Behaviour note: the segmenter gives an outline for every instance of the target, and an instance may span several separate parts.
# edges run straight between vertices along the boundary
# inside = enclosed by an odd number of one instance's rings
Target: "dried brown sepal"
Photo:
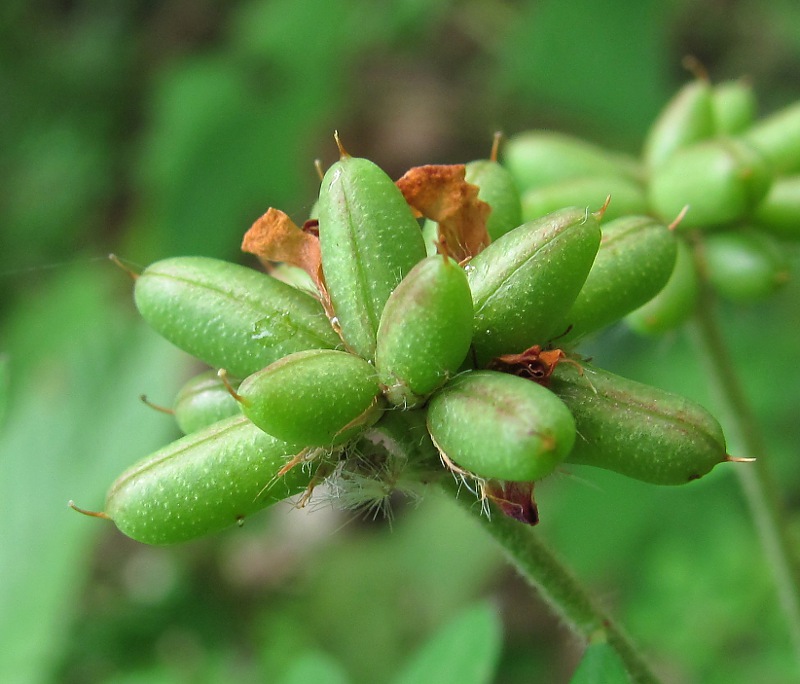
[[[534,482],[512,482],[496,480],[489,480],[483,484],[483,494],[498,507],[503,514],[519,522],[533,526],[539,522],[538,509],[533,496]]]
[[[558,363],[565,361],[575,362],[568,359],[564,351],[560,349],[543,350],[540,345],[534,345],[521,353],[515,354],[505,354],[491,360],[487,365],[487,369],[508,373],[532,380],[544,386],[549,385],[549,379]]]
[[[318,290],[322,304],[329,316],[333,315],[321,266],[321,255],[318,234],[318,222],[314,220],[307,221],[301,229],[283,211],[270,207],[267,212],[258,219],[244,235],[241,249],[245,252],[255,255],[268,270],[273,262],[285,262],[303,269],[312,279]]]
[[[492,207],[478,198],[479,188],[465,181],[465,165],[428,165],[415,167],[406,172],[396,183],[410,206],[421,215],[438,223],[440,236],[444,239],[453,258],[458,261],[474,256],[484,249],[491,242],[485,225]]]

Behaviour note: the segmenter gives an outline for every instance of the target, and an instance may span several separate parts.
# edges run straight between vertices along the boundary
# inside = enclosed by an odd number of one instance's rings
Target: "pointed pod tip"
[[[73,500],[69,500],[67,505],[74,510],[84,515],[91,517],[95,517],[107,520],[111,520],[110,516],[103,512],[90,511],[76,506]]]
[[[318,176],[320,181],[322,181],[324,176],[324,170],[322,160],[318,158],[316,158],[313,163]]]
[[[344,147],[339,136],[338,130],[334,130],[334,139],[336,143],[340,153],[340,159],[345,159],[351,157],[351,156]]]
[[[140,274],[139,274],[134,271],[129,267],[125,265],[117,255],[113,253],[108,253],[108,259],[113,262],[116,266],[125,272],[135,281],[139,278]]]
[[[754,457],[736,457],[726,454],[724,461],[728,462],[745,463],[755,462],[757,459]]]
[[[709,83],[710,79],[708,71],[705,65],[694,55],[686,55],[682,58],[681,63],[682,67],[688,71],[698,80]]]
[[[239,394],[235,390],[230,382],[227,370],[221,367],[217,372],[217,376],[219,377],[229,394],[238,402],[244,405],[248,405],[249,401]]]
[[[670,231],[674,231],[679,225],[689,210],[691,206],[687,204],[682,208],[674,220],[667,226]]]
[[[603,218],[611,201],[611,195],[608,195],[605,200],[603,205],[595,212],[592,212],[593,216],[599,221]]]
[[[493,136],[493,142],[489,158],[493,162],[497,162],[498,160],[499,147],[501,143],[504,136],[503,131],[496,131]]]

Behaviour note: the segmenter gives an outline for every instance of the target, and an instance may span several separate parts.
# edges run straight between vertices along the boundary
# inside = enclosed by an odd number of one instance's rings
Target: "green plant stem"
[[[736,368],[716,319],[714,295],[705,283],[701,287],[700,296],[692,327],[693,340],[707,373],[709,383],[719,403],[720,415],[729,439],[742,447],[745,452],[736,456],[756,457],[755,462],[735,468],[767,559],[774,574],[779,600],[787,622],[796,655],[800,661],[800,576],[778,489],[771,473],[764,442],[756,419],[736,373]],[[697,252],[698,268],[702,274],[702,253]]]
[[[640,684],[659,684],[659,680],[626,635],[591,597],[573,574],[542,540],[535,529],[494,511],[491,519],[481,511],[481,507],[474,497],[461,492],[460,497],[456,492],[456,500],[475,518],[503,549],[507,556],[520,573],[567,623],[574,632],[587,640],[605,640],[619,654],[633,682]],[[452,480],[444,485],[450,494],[454,494],[454,486]]]

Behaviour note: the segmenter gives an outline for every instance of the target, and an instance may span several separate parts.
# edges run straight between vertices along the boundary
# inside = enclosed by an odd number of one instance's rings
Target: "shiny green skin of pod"
[[[689,209],[678,226],[679,230],[717,226],[747,217],[768,192],[772,179],[772,175],[764,158],[758,151],[742,142],[731,138],[721,138],[678,150],[652,174],[649,190],[649,198],[653,211],[667,222],[673,221],[687,204]]]
[[[408,408],[416,406],[457,371],[467,354],[472,338],[473,312],[472,296],[464,269],[451,259],[438,255],[427,258],[415,266],[391,295],[383,312],[377,336],[376,368],[386,396],[391,403]]]
[[[211,370],[200,374],[189,380],[179,391],[174,404],[174,414],[178,426],[184,434],[190,434],[226,418],[241,415],[240,407],[218,375],[216,371]],[[227,378],[234,388],[240,384],[238,380]]]
[[[764,155],[775,173],[785,175],[800,173],[800,102],[796,102],[757,122],[749,129],[742,134],[741,138]]]
[[[503,163],[515,180],[520,192],[524,194],[528,190],[568,179],[598,175],[609,176],[622,175],[637,179],[641,172],[636,161],[619,155],[571,136],[544,130],[534,130],[519,134],[509,139],[503,147]]]
[[[663,289],[645,304],[629,314],[625,319],[626,324],[637,333],[644,335],[658,335],[678,327],[692,315],[695,309],[699,293],[699,283],[691,248],[682,240],[678,240],[676,260],[672,274]]]
[[[307,446],[332,446],[346,441],[379,418],[382,410],[378,400],[381,390],[374,367],[359,357],[345,352],[330,350],[311,350],[290,355],[243,380],[239,388],[243,412],[252,422],[263,430],[282,440]]]
[[[559,341],[559,345],[575,341],[585,335],[596,331],[619,320],[655,296],[667,283],[675,265],[677,250],[677,238],[669,228],[649,217],[632,216],[619,219],[602,225],[602,238],[596,258],[587,278],[564,322],[564,329],[570,329]]]
[[[712,94],[715,133],[722,136],[739,134],[751,126],[756,117],[757,105],[755,95],[751,86],[743,81],[730,81],[714,86]]]
[[[182,542],[221,530],[243,520],[255,512],[302,491],[309,485],[312,475],[305,469],[297,467],[277,479],[278,472],[301,448],[284,443],[265,433],[241,415],[221,421],[176,441],[129,468],[113,483],[107,496],[105,511],[123,533],[142,543],[163,545]]]
[[[712,89],[707,81],[698,79],[683,86],[665,107],[651,127],[645,139],[643,150],[643,158],[648,168],[652,170],[662,165],[678,150],[711,137],[715,134],[715,125]]]
[[[323,178],[318,202],[319,236],[326,286],[345,341],[352,351],[369,360],[374,359],[377,330],[384,305],[391,293],[413,266],[427,256],[420,228],[401,192],[387,175],[371,161],[362,158],[344,157],[330,167]]]
[[[522,200],[523,220],[530,221],[567,206],[575,206],[584,207],[591,211],[597,211],[603,206],[607,198],[611,198],[603,216],[606,222],[626,215],[647,213],[648,204],[644,187],[638,182],[620,175],[611,176],[605,175],[570,179],[530,190],[523,195]]]
[[[157,262],[147,268],[136,280],[134,295],[137,308],[151,327],[173,344],[215,368],[224,368],[234,376],[245,377],[290,353],[312,348],[333,348],[341,344],[319,302],[311,296],[260,272],[224,261],[202,257],[176,257]]]
[[[767,195],[757,207],[753,215],[753,222],[760,228],[764,228],[779,238],[797,241],[800,237],[800,175],[777,178],[771,187]]]
[[[489,160],[478,160],[466,164],[465,180],[479,187],[478,198],[491,206],[491,212],[488,218],[486,227],[490,237],[493,241],[523,223],[520,194],[513,177],[509,171],[495,161]]]
[[[599,246],[601,234],[598,219],[584,209],[572,208],[564,209],[518,227],[491,244],[467,265],[466,270],[473,296],[474,308],[473,345],[479,365],[502,354],[521,352],[535,344],[544,344],[565,331],[561,326],[565,313],[569,311],[588,275]]]
[[[427,424],[431,436],[438,449],[457,466],[483,478],[523,482],[535,481],[552,473],[568,454],[576,437],[574,420],[566,406],[549,390],[531,381],[512,375],[491,371],[470,371],[456,377],[431,398],[428,407]]]
[[[586,364],[582,373],[572,364],[560,363],[550,377],[550,387],[567,405],[575,419],[578,436],[566,462],[604,468],[651,484],[674,485],[683,484],[699,478],[708,473],[716,464],[727,460],[725,439],[719,424],[703,407],[681,396],[629,380]]]
[[[728,231],[707,235],[703,242],[703,258],[708,279],[718,293],[731,301],[739,303],[748,303],[758,301],[772,294],[790,279],[790,268],[785,249],[771,236],[762,232],[741,228],[734,231]]]

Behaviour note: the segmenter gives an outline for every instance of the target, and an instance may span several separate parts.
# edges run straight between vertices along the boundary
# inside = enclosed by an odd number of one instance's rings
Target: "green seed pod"
[[[467,354],[472,339],[473,309],[471,293],[465,272],[453,259],[437,255],[425,259],[412,269],[391,295],[383,312],[377,336],[376,366],[379,380],[386,388],[384,393],[391,403],[408,408],[416,406],[457,371]]]
[[[711,137],[715,134],[712,90],[710,84],[703,78],[685,84],[668,103],[652,125],[645,139],[643,157],[648,168],[652,170],[661,166],[678,150]]]
[[[430,219],[425,219],[422,229],[423,238],[425,245],[427,256],[435,256],[438,252],[438,248],[437,244],[439,239],[438,229],[439,223]]]
[[[737,80],[718,84],[713,89],[712,95],[715,133],[719,136],[733,135],[741,133],[751,126],[756,117],[757,105],[755,96],[751,84],[742,80]]]
[[[655,296],[667,283],[675,264],[678,243],[672,230],[651,218],[640,216],[629,216],[603,225],[600,247],[587,279],[564,321],[564,329],[570,328],[559,342],[573,342],[585,335],[598,330],[620,319]]]
[[[628,315],[625,320],[630,328],[641,335],[658,335],[678,327],[691,316],[694,311],[698,297],[699,285],[691,248],[682,240],[677,240],[677,252],[674,270],[664,288],[648,302]]]
[[[523,195],[522,202],[523,220],[530,221],[567,206],[585,207],[593,211],[600,209],[608,197],[612,198],[603,216],[604,220],[612,220],[626,215],[646,213],[649,208],[644,187],[638,182],[620,175],[598,175],[565,180],[529,190]]]
[[[243,412],[258,427],[282,440],[308,446],[330,446],[346,441],[379,418],[382,410],[378,400],[381,389],[373,366],[356,355],[341,351],[327,350],[310,350],[289,355],[245,379],[238,390]]]
[[[523,482],[538,480],[551,473],[569,452],[576,438],[575,423],[567,407],[549,390],[531,381],[511,375],[492,371],[471,371],[456,377],[431,399],[428,408],[427,423],[432,439],[443,456],[457,466],[483,478]]]
[[[560,363],[551,377],[550,388],[566,403],[575,418],[578,436],[566,462],[590,465],[614,471],[630,477],[655,484],[674,485],[686,483],[707,474],[716,464],[727,460],[725,440],[720,425],[703,407],[681,396],[627,379],[588,365],[581,371],[572,364]]]
[[[123,533],[141,542],[151,544],[170,544],[185,541],[221,530],[270,505],[302,491],[309,485],[312,475],[304,468],[296,467],[278,478],[279,471],[301,448],[289,445],[265,433],[241,415],[221,421],[176,441],[126,470],[112,485],[106,498],[106,513]]]
[[[478,198],[490,205],[492,209],[486,224],[490,238],[494,240],[518,226],[523,222],[521,210],[520,195],[513,177],[509,171],[495,161],[489,160],[478,160],[466,164],[465,178],[467,182],[479,187]]]
[[[770,164],[773,172],[786,175],[800,173],[800,101],[793,104],[758,122],[741,136],[744,140],[764,155]]]
[[[597,216],[575,207],[564,209],[518,227],[491,244],[467,265],[466,270],[472,292],[475,312],[473,346],[480,365],[501,354],[520,352],[536,344],[545,344],[555,336],[564,332],[560,322],[575,300],[589,272],[600,242],[600,230]]]
[[[679,225],[680,229],[715,226],[742,219],[752,212],[768,191],[772,178],[765,160],[757,151],[740,141],[732,139],[716,139],[678,150],[652,174],[649,193],[652,210],[666,221],[672,221],[687,204],[690,208]]]
[[[800,239],[800,175],[777,178],[771,187],[767,195],[757,207],[753,215],[753,221],[760,227],[783,239],[794,240]]]
[[[708,235],[703,241],[703,255],[707,277],[718,293],[732,301],[741,303],[754,302],[769,296],[780,286],[786,283],[790,276],[789,264],[783,248],[770,235],[751,230],[740,229],[735,231],[727,231]]]
[[[174,407],[175,418],[178,426],[184,434],[190,434],[229,417],[240,415],[240,407],[218,375],[216,371],[212,370],[200,374],[191,379],[179,390]],[[238,380],[228,379],[234,388],[240,384]]]
[[[244,377],[290,353],[312,348],[332,348],[342,344],[323,311],[321,304],[313,297],[260,272],[231,263],[203,257],[176,257],[157,262],[149,267],[137,278],[134,292],[136,304],[143,318],[167,340],[213,367],[225,367],[233,376]]]
[[[320,243],[323,269],[327,287],[344,339],[353,351],[366,359],[374,359],[377,330],[383,308],[390,294],[412,267],[427,255],[419,226],[401,192],[387,175],[376,165],[365,159],[343,156],[341,160],[332,165],[323,178],[318,204]]]
[[[636,161],[622,156],[586,142],[578,138],[548,131],[539,130],[522,133],[509,139],[504,148],[504,164],[514,178],[519,189],[523,194],[529,190],[564,180],[597,175],[606,176],[624,175],[636,179],[641,175]]]

